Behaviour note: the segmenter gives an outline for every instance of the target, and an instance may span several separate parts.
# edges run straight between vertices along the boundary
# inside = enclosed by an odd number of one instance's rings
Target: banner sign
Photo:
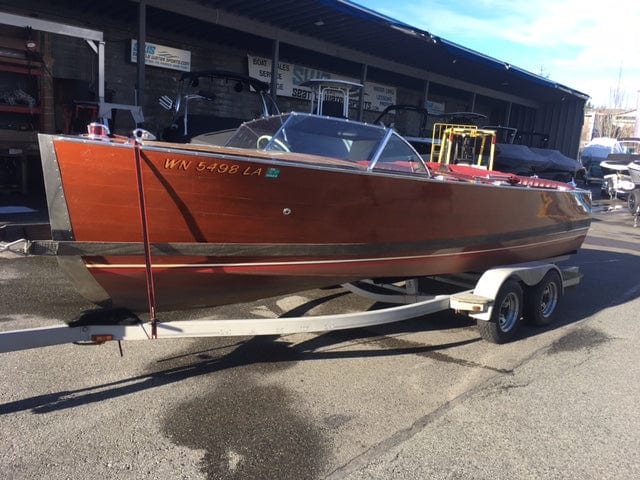
[[[360,79],[351,78],[311,68],[283,62],[279,62],[278,66],[277,95],[310,100],[312,90],[299,85],[309,79],[332,79],[345,80],[360,83]],[[371,111],[381,111],[386,107],[396,103],[396,88],[367,81],[364,91],[364,109]],[[271,80],[271,59],[248,55],[249,75],[270,84]],[[355,99],[350,107],[355,107]]]
[[[166,46],[145,42],[145,65],[146,65],[189,72],[191,68],[191,52],[186,50],[177,49]],[[137,63],[137,49],[138,43],[135,39],[131,41],[131,63]]]

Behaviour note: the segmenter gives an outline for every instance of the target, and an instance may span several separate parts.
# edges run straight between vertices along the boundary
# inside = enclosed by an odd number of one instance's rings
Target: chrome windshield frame
[[[393,128],[386,128],[386,132],[385,135],[379,144],[373,156],[369,166],[367,167],[367,171],[372,171],[375,167],[384,150],[389,142],[392,136],[396,136],[404,143],[408,146],[424,169],[424,170],[428,177],[431,177],[431,172],[427,166],[423,158],[407,140],[396,132]]]
[[[380,142],[376,150],[373,155],[369,165],[366,169],[371,172],[376,165],[381,155],[389,140],[393,133],[393,129],[389,128]]]
[[[357,125],[361,128],[376,129],[379,133],[379,139],[370,157],[369,163],[366,169],[369,173],[374,169],[382,156],[384,151],[391,139],[395,136],[409,149],[415,159],[416,164],[420,165],[427,176],[431,177],[431,173],[423,158],[407,140],[396,132],[393,128],[353,121],[349,119],[321,116],[313,113],[299,112],[292,111],[278,115],[273,115],[267,119],[264,118],[255,120],[255,122],[261,122],[270,119],[278,118],[280,122],[279,127],[274,132],[271,138],[264,146],[261,150],[280,150],[274,147],[279,142],[288,142],[287,136],[286,132],[287,128],[297,128],[291,124],[298,122],[296,119],[303,117],[321,119],[338,123]]]
[[[276,140],[282,131],[283,133],[283,137],[286,142],[286,132],[283,131],[285,127],[291,120],[294,117],[298,114],[295,112],[290,112],[285,114],[275,115],[271,116],[271,118],[276,117],[280,117],[280,126],[273,134],[271,139],[267,143],[262,150],[270,150]],[[281,119],[286,116],[286,119],[283,120]]]

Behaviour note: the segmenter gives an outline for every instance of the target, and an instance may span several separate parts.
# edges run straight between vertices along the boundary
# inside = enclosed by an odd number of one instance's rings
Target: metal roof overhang
[[[435,82],[487,96],[534,107],[541,104],[570,100],[588,100],[588,95],[483,54],[474,51],[346,0],[283,0],[266,2],[262,0],[185,0],[178,2],[171,0],[145,0],[147,6],[156,8],[170,15],[178,15],[221,26],[271,40],[277,40],[291,45],[423,80]]]
[[[113,0],[109,2],[91,3],[68,0],[27,0],[19,3],[9,2],[16,9],[38,12],[37,16],[54,15],[50,18],[72,23],[73,18],[56,18],[59,12],[71,10],[99,16],[107,22],[121,17],[135,21],[138,6],[142,1],[147,7],[147,23],[158,31],[167,31],[188,37],[218,41],[239,31],[235,38],[254,50],[270,52],[271,48],[260,39],[275,40],[298,49],[301,52],[310,51],[355,65],[359,64],[415,79],[432,82],[502,100],[536,108],[544,104],[566,101],[587,101],[588,95],[454,43],[346,0],[180,0]],[[213,30],[212,24],[222,28]]]
[[[0,24],[9,25],[23,28],[28,27],[36,30],[48,32],[80,38],[99,42],[103,41],[103,35],[100,31],[64,24],[58,23],[31,17],[26,17],[3,12],[0,12]]]

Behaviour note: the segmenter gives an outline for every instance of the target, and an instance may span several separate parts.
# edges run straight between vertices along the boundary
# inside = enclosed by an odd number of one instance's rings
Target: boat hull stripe
[[[442,250],[451,251],[481,245],[509,244],[520,240],[541,237],[558,236],[562,237],[586,235],[589,223],[585,221],[498,235],[491,235],[476,237],[418,242],[359,244],[258,244],[236,243],[226,244],[195,242],[159,243],[151,242],[152,256],[262,257],[301,257],[375,256],[387,254],[400,255],[415,253],[419,256],[423,253]],[[42,255],[73,256],[135,256],[144,254],[143,244],[139,242],[93,242],[71,241],[38,241],[32,243],[32,253]]]
[[[302,265],[323,265],[352,264],[378,262],[417,261],[453,256],[461,257],[508,251],[512,252],[521,249],[538,247],[568,240],[566,236],[562,238],[553,239],[516,246],[508,246],[497,248],[491,248],[480,250],[456,252],[452,251],[419,255],[364,258],[348,258],[317,260],[289,260],[266,262],[260,262],[256,261],[246,262],[208,263],[170,264],[154,264],[154,268],[166,269],[173,268],[212,268],[255,267],[289,266]],[[144,268],[144,264],[121,264],[103,263],[89,260],[86,264],[87,268],[94,269],[106,268],[110,269],[133,268]],[[581,238],[583,234],[568,238]]]

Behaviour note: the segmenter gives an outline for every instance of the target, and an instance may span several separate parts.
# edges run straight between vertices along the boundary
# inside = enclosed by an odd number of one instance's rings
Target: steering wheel
[[[262,149],[273,139],[273,145],[277,147],[280,150],[286,152],[291,152],[288,146],[280,140],[276,138],[274,139],[269,135],[261,135],[257,140],[256,145],[258,149]]]

